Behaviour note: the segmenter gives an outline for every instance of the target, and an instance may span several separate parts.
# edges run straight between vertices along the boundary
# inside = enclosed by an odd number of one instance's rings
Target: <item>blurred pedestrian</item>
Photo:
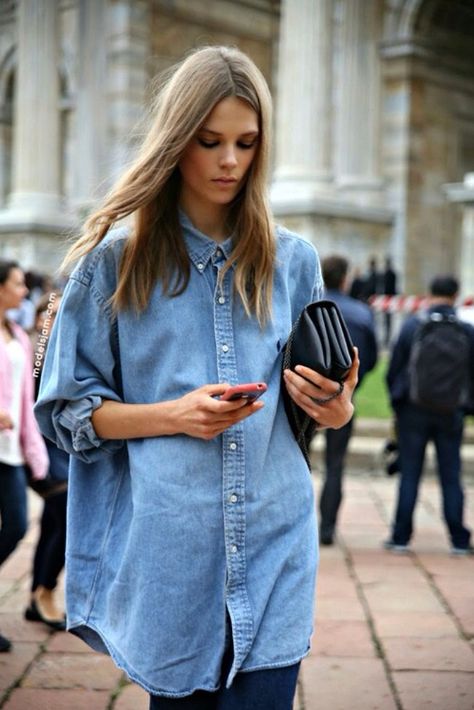
[[[458,291],[458,282],[451,274],[434,278],[430,286],[431,298],[427,311],[410,317],[404,323],[392,352],[387,375],[387,380],[392,406],[397,418],[398,440],[401,472],[396,510],[390,538],[384,544],[387,549],[399,552],[407,551],[413,532],[413,517],[423,468],[426,446],[430,440],[434,442],[443,502],[443,512],[449,534],[452,554],[463,555],[472,553],[471,532],[463,523],[464,496],[461,481],[461,451],[465,406],[469,401],[469,392],[474,383],[474,327],[457,320],[454,305]]]
[[[48,468],[48,458],[46,448],[33,414],[33,404],[32,351],[28,336],[19,326],[6,317],[6,312],[10,309],[18,308],[27,291],[22,270],[15,261],[0,261],[0,511],[1,519],[0,542],[0,566],[5,561],[25,534],[27,527],[27,507],[25,463],[30,467],[32,477],[37,480],[45,479]],[[9,640],[0,635],[0,651],[8,651],[11,646]]]
[[[345,257],[338,255],[331,255],[322,260],[322,272],[326,290],[325,297],[335,302],[341,311],[354,344],[357,348],[360,362],[358,388],[367,373],[373,369],[377,361],[377,345],[373,313],[367,305],[347,295],[349,262]],[[340,429],[326,429],[325,434],[326,441],[325,452],[325,476],[320,499],[320,542],[324,545],[333,545],[338,513],[343,495],[343,478],[346,454],[353,429],[354,417]]]
[[[393,296],[398,293],[397,286],[397,275],[392,265],[391,257],[387,256],[385,260],[385,269],[383,275],[383,294],[387,296]],[[389,347],[391,339],[392,323],[392,312],[388,308],[384,314],[384,322],[385,326],[384,341],[386,347]]]
[[[383,276],[379,271],[376,257],[372,257],[369,259],[367,272],[364,277],[365,291],[365,300],[370,301],[371,297],[382,293],[383,285]]]
[[[367,288],[365,280],[362,276],[359,268],[354,269],[354,270],[349,291],[349,296],[354,299],[366,302],[366,296]]]
[[[64,613],[58,608],[55,595],[58,578],[65,564],[67,487],[69,455],[49,440],[45,439],[49,457],[49,478],[58,484],[55,489],[45,495],[40,525],[39,536],[34,555],[30,605],[25,611],[25,618],[30,621],[42,622],[57,630],[65,630],[66,626]],[[39,298],[36,309],[35,331],[37,335],[36,342],[36,350],[40,343],[46,350],[50,332],[60,304],[61,296],[56,292]],[[35,393],[37,397],[41,376],[41,364],[35,371]]]
[[[195,50],[171,73],[156,102],[153,121],[139,156],[99,210],[88,219],[83,237],[72,248],[67,263],[81,258],[69,279],[48,348],[36,413],[45,434],[72,454],[68,494],[67,605],[68,627],[95,648],[109,651],[118,665],[150,692],[150,708],[291,710],[300,659],[307,654],[313,619],[314,586],[317,557],[314,500],[307,464],[286,419],[281,387],[321,426],[343,426],[353,413],[351,398],[357,376],[357,356],[340,395],[332,399],[339,385],[307,368],[282,374],[282,347],[303,307],[322,294],[322,281],[317,254],[308,242],[272,223],[267,196],[267,169],[271,121],[271,98],[263,76],[247,56],[235,48],[213,46]],[[265,397],[257,401],[221,399],[231,385],[267,382]],[[135,227],[109,230],[118,218],[135,215]]]

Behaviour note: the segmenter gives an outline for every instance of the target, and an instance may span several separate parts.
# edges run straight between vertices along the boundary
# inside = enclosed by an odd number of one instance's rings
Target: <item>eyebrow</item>
[[[250,131],[247,131],[239,135],[242,137],[247,137],[256,136],[259,134],[259,130],[254,130]],[[213,134],[214,135],[219,136],[223,135],[221,133],[205,127],[203,127],[199,130],[201,131]]]

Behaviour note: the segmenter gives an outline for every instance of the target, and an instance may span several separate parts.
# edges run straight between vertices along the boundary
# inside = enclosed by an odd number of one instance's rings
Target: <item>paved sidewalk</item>
[[[450,558],[443,525],[440,520],[438,487],[433,479],[424,480],[417,515],[417,532],[412,554],[403,556],[382,551],[379,544],[386,536],[393,505],[395,481],[377,476],[354,474],[346,479],[346,492],[338,546],[322,549],[317,599],[318,618],[312,653],[302,665],[294,710],[474,710],[474,558]],[[66,633],[53,633],[41,624],[23,621],[22,613],[28,599],[29,571],[40,501],[31,493],[31,526],[27,537],[0,572],[0,630],[13,640],[14,648],[11,654],[0,654],[0,707],[11,710],[147,710],[147,696],[142,690],[128,682],[107,657],[91,652],[81,641]],[[467,483],[467,522],[474,528],[474,480]]]

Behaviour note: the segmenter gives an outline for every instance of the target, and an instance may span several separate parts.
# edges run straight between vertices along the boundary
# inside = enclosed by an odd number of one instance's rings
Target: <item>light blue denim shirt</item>
[[[232,295],[233,269],[228,271],[220,288],[216,277],[231,249],[231,239],[220,245],[199,232],[183,214],[181,222],[191,263],[190,283],[182,295],[170,299],[157,284],[147,309],[138,316],[127,309],[114,316],[107,301],[116,288],[118,263],[128,231],[116,228],[78,264],[66,287],[47,352],[36,415],[43,433],[71,454],[68,518],[66,587],[68,627],[97,650],[108,652],[129,677],[151,693],[178,698],[199,689],[216,690],[225,643],[227,612],[231,620],[234,660],[227,682],[229,686],[236,672],[279,667],[296,663],[308,652],[313,620],[313,604],[317,557],[317,530],[312,486],[308,468],[287,422],[281,395],[281,353],[292,324],[306,303],[321,297],[322,281],[317,253],[308,242],[280,227],[276,227],[277,253],[273,298],[273,319],[263,328],[245,314],[239,298]],[[90,417],[104,399],[135,403],[151,403],[178,398],[203,384],[227,381],[232,384],[264,380],[268,385],[264,409],[210,441],[179,435],[125,440],[103,440],[95,434]]]

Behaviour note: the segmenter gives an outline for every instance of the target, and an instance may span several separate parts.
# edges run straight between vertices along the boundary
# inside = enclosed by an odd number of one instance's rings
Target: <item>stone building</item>
[[[354,263],[364,268],[370,255],[392,255],[406,292],[423,292],[432,273],[442,270],[462,271],[464,286],[474,292],[474,263],[466,264],[465,255],[474,253],[474,228],[449,186],[461,184],[474,165],[474,0],[0,0],[0,256],[16,257],[25,267],[50,271],[59,264],[67,233],[76,231],[81,219],[129,161],[139,136],[139,122],[153,86],[152,78],[192,47],[207,43],[235,44],[252,56],[267,78],[275,98],[275,154],[271,192],[277,219],[314,241],[322,255],[335,250],[347,252]]]

